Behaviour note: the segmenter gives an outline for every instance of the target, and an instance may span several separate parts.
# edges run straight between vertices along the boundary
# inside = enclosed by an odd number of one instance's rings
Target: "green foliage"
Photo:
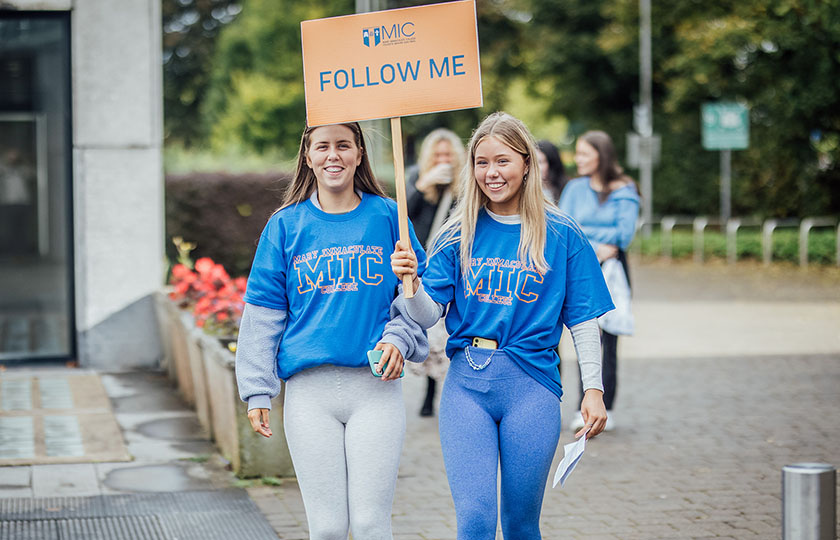
[[[211,148],[218,153],[232,148],[260,153],[270,151],[291,155],[296,152],[305,116],[299,24],[303,20],[353,13],[353,3],[348,0],[331,0],[315,3],[286,0],[248,0],[237,20],[225,28],[219,39],[203,116]],[[413,152],[423,136],[436,127],[449,127],[466,139],[480,120],[489,113],[506,107],[511,101],[511,83],[520,80],[518,94],[522,95],[523,80],[526,75],[525,42],[522,36],[528,29],[519,11],[513,10],[517,3],[480,2],[478,6],[479,32],[485,106],[479,109],[407,117],[403,121],[403,132],[407,151],[406,162],[414,161]],[[406,0],[391,0],[387,8],[397,8],[429,3]],[[535,120],[541,120],[542,111],[538,109],[531,114]],[[547,119],[556,127],[563,119]]]
[[[269,476],[267,477],[261,477],[261,483],[266,486],[281,486],[284,484],[284,480],[281,478],[273,476]]]
[[[177,143],[172,143],[165,146],[163,154],[164,168],[167,174],[183,174],[197,172],[213,172],[222,171],[230,173],[241,173],[257,171],[284,170],[290,170],[294,168],[294,155],[290,156],[277,151],[268,151],[259,153],[249,148],[236,147],[232,144],[226,146],[218,151],[195,147],[187,148]]]
[[[191,244],[189,256],[195,260],[208,257],[220,264],[233,276],[248,275],[260,234],[268,218],[280,205],[283,191],[288,181],[288,175],[279,173],[244,174],[202,173],[181,174],[166,174],[166,238],[178,237]],[[179,257],[179,250],[173,242],[167,242],[167,255],[170,261]]]
[[[829,265],[836,263],[836,247],[837,237],[836,230],[818,229],[810,232],[808,244],[809,263]],[[773,261],[799,262],[798,229],[781,229],[774,232],[773,239]],[[757,228],[739,231],[736,244],[737,259],[749,259],[762,260],[763,254],[761,231]],[[672,233],[671,241],[673,258],[692,258],[694,251],[694,240],[692,231],[687,228],[675,228]],[[704,235],[704,258],[727,258],[726,235],[719,231],[707,231]],[[662,232],[656,229],[649,237],[637,236],[631,249],[639,249],[644,256],[662,256]]]
[[[652,25],[654,128],[662,137],[662,164],[655,170],[654,211],[659,214],[707,214],[717,212],[719,170],[716,152],[703,150],[700,144],[700,105],[706,101],[735,100],[750,106],[751,149],[733,152],[733,213],[784,216],[840,213],[840,93],[836,92],[840,69],[840,1],[799,0],[692,2],[669,0],[652,3]],[[560,6],[556,0],[531,0],[534,22],[530,38],[534,59],[531,71],[535,92],[553,102],[552,112],[569,118],[573,134],[588,129],[604,129],[613,135],[621,153],[625,131],[630,131],[632,105],[638,102],[638,0],[567,0]]]
[[[298,143],[305,118],[305,105],[303,88],[300,31],[300,22],[304,20],[354,13],[352,0],[328,0],[315,3],[286,0],[248,0],[241,15],[220,36],[204,113],[212,149],[219,151],[229,146],[262,152],[272,150],[293,153]]]
[[[719,201],[719,154],[701,148],[700,106],[707,101],[734,100],[750,108],[751,145],[748,150],[733,152],[733,214],[771,217],[840,214],[840,53],[840,0],[721,0],[712,2],[664,0],[652,3],[652,29],[654,129],[662,138],[662,159],[654,173],[654,214],[717,214]],[[539,137],[546,137],[568,149],[575,136],[588,129],[602,129],[613,135],[620,157],[625,155],[625,134],[632,130],[632,108],[639,100],[639,0],[496,0],[477,3],[484,98],[484,108],[403,118],[407,164],[412,162],[422,137],[435,127],[448,127],[466,139],[483,116],[501,108],[522,117]],[[299,24],[301,20],[353,13],[351,0],[327,0],[315,3],[292,0],[242,0],[242,12],[229,22],[239,3],[231,0],[164,0],[167,143],[176,140],[189,150],[196,141],[225,156],[239,153],[295,155],[304,116]],[[429,3],[422,0],[387,0],[387,9]],[[212,26],[205,43],[199,43],[204,22]],[[180,29],[170,21],[190,22],[198,13],[199,21]]]
[[[162,0],[164,108],[165,112],[164,123],[166,143],[178,142],[188,147],[202,142],[205,137],[199,117],[200,111],[208,86],[217,37],[221,28],[233,21],[241,9],[241,2],[234,0]]]

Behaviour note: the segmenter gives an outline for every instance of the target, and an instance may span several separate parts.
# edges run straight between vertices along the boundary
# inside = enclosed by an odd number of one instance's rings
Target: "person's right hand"
[[[441,185],[447,185],[451,183],[453,179],[453,169],[451,164],[447,163],[441,163],[431,168],[427,175],[430,182]]]
[[[453,169],[450,163],[441,163],[431,168],[428,172],[422,175],[417,181],[416,186],[419,191],[423,191],[433,186],[442,185],[447,185],[451,183],[453,179]]]
[[[412,277],[416,291],[417,269],[418,264],[416,256],[411,249],[403,249],[401,242],[397,241],[395,245],[395,249],[391,256],[391,262],[392,270],[401,281],[406,274]]]
[[[256,408],[248,411],[247,416],[254,431],[267,438],[271,438],[272,434],[269,424],[269,414],[270,410],[265,408]]]

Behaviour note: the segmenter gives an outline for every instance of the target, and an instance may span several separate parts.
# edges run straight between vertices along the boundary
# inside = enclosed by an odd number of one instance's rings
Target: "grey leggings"
[[[391,513],[401,451],[405,433],[405,408],[402,396],[401,381],[384,381],[372,375],[369,368],[351,368],[327,365],[305,370],[291,377],[286,384],[284,403],[284,428],[307,515],[311,540],[347,540],[349,528],[355,538],[367,540],[392,540]]]

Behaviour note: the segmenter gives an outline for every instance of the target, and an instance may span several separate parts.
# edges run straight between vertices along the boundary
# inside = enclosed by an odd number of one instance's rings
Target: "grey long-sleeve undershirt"
[[[235,367],[240,399],[248,403],[248,409],[259,408],[271,409],[270,400],[279,394],[282,387],[276,372],[277,353],[286,325],[286,312],[246,303],[244,308],[237,347]],[[424,329],[407,315],[406,303],[400,286],[400,293],[391,304],[389,311],[390,319],[385,326],[380,342],[394,344],[406,361],[421,362],[425,360],[429,352],[427,336]]]

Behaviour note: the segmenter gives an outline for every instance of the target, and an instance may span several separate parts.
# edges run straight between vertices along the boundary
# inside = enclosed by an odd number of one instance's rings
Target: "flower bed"
[[[282,427],[282,394],[272,401],[271,423],[274,433],[272,438],[266,439],[254,433],[247,418],[247,406],[239,399],[235,376],[233,351],[244,304],[245,278],[231,279],[221,266],[206,258],[197,260],[193,270],[185,263],[177,264],[172,271],[172,281],[168,294],[156,294],[156,305],[165,352],[164,363],[171,379],[175,381],[184,399],[196,409],[199,420],[239,477],[266,476],[294,476],[293,470]]]

